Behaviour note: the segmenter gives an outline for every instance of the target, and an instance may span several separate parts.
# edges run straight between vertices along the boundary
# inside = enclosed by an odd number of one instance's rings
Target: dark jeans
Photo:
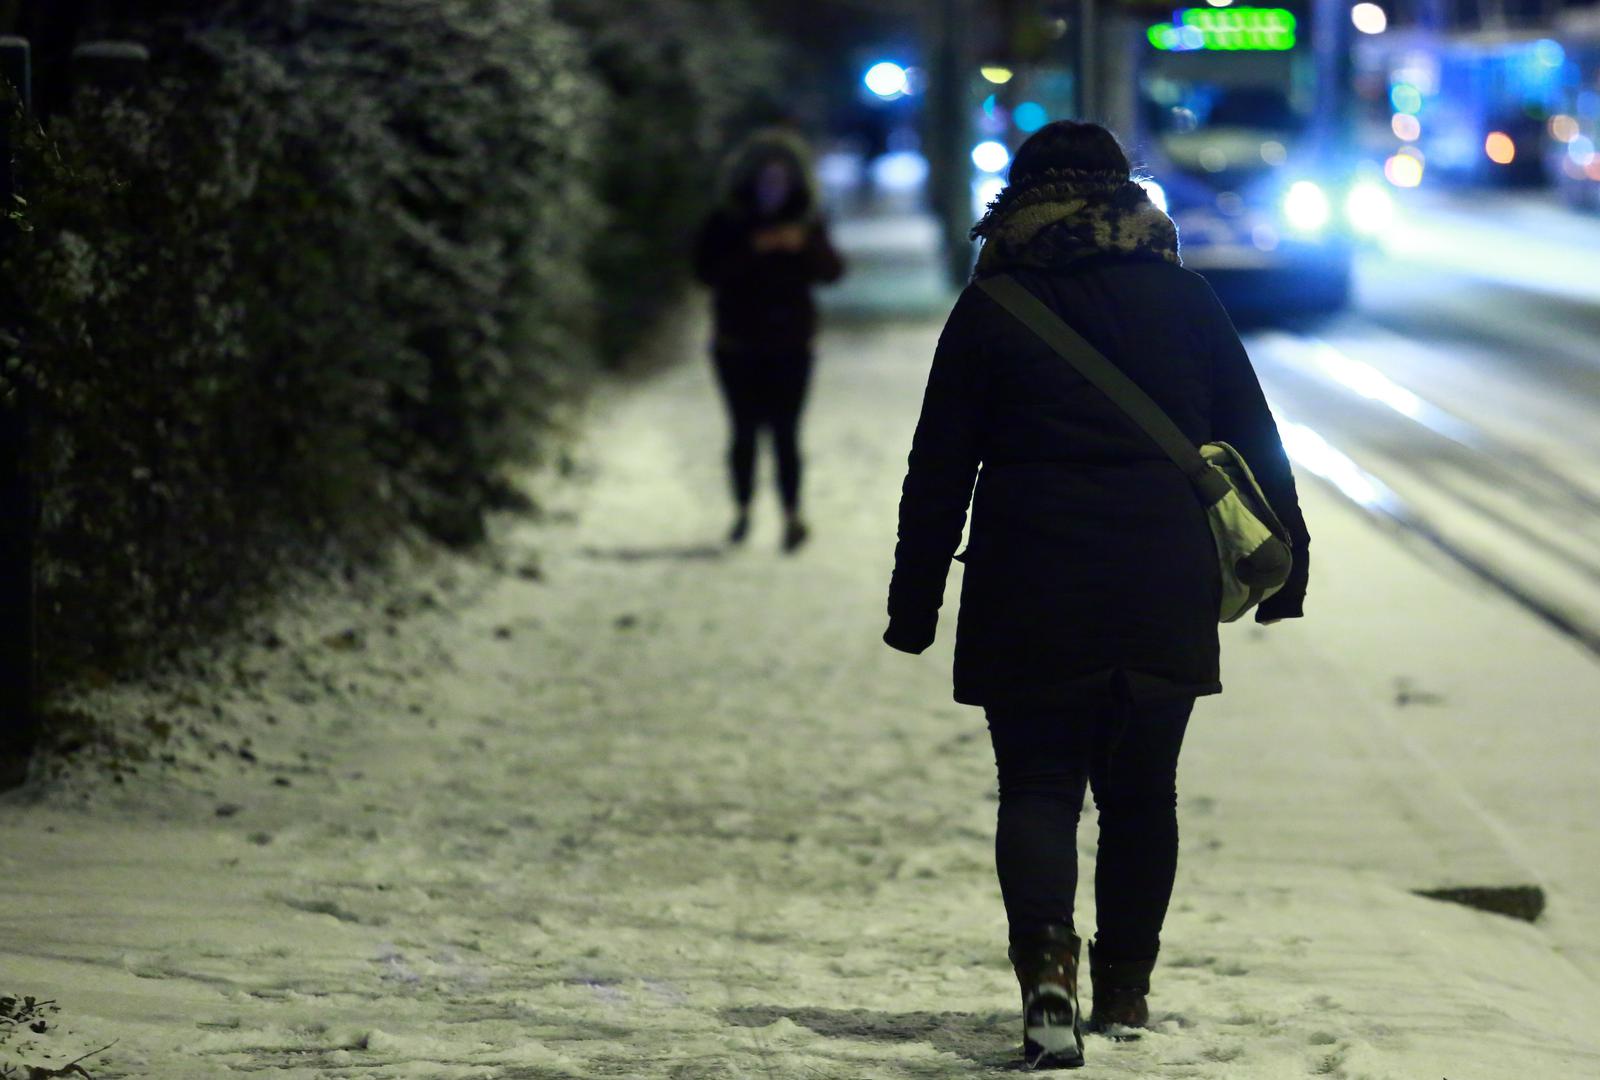
[[[753,497],[757,435],[764,428],[770,431],[777,461],[780,492],[785,509],[792,512],[799,509],[802,466],[797,433],[813,365],[810,351],[717,350],[713,355],[718,380],[729,413],[732,430],[729,460],[735,499],[741,508],[747,507]]]
[[[997,869],[1013,941],[1031,939],[1047,924],[1072,926],[1077,875],[1075,836],[1086,787],[1092,789],[1101,820],[1095,878],[1097,955],[1111,962],[1154,960],[1174,881],[1178,849],[1175,776],[1182,741],[1194,701],[1190,699],[1136,705],[1121,694],[1073,709],[987,709],[997,766],[1000,797],[996,843]]]

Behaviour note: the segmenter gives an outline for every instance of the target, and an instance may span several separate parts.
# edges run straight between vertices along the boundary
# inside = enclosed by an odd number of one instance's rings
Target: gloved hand
[[[1287,619],[1303,618],[1303,601],[1298,597],[1286,597],[1279,603],[1280,595],[1270,597],[1256,608],[1255,621],[1260,625],[1266,626]]]
[[[886,644],[899,651],[911,654],[920,654],[935,641],[937,618],[936,611],[931,617],[924,619],[911,618],[906,616],[892,617],[883,637]]]

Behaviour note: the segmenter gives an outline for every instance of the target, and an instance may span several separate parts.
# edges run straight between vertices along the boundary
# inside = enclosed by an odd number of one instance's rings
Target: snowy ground
[[[815,543],[784,559],[770,501],[746,551],[723,552],[722,422],[705,365],[693,361],[600,396],[576,484],[549,488],[544,519],[501,522],[497,558],[424,559],[397,580],[306,603],[158,686],[101,691],[96,706],[157,755],[113,784],[85,767],[0,802],[0,990],[58,999],[63,1027],[36,1040],[56,1061],[117,1041],[90,1064],[95,1077],[358,1077],[939,1078],[981,1075],[1012,1064],[1019,1035],[991,857],[992,765],[980,715],[948,700],[949,618],[928,656],[907,658],[878,643],[900,474],[937,321],[841,325],[827,335],[807,434]],[[1309,620],[1272,629],[1227,628],[1224,695],[1198,709],[1179,782],[1185,854],[1152,1003],[1157,1030],[1134,1044],[1090,1039],[1089,1077],[1562,1079],[1600,1076],[1596,895],[1563,883],[1592,880],[1600,799],[1592,782],[1600,672],[1587,656],[1472,582],[1399,544],[1310,480],[1303,492],[1317,547]],[[1411,895],[1418,887],[1521,882],[1550,888],[1550,912],[1533,925]],[[1078,839],[1082,859],[1092,859],[1092,821]]]

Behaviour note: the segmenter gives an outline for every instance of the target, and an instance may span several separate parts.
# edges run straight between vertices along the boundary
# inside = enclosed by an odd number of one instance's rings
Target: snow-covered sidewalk
[[[96,1077],[362,1077],[937,1078],[980,1075],[1013,1062],[1019,1035],[992,860],[993,774],[982,716],[948,699],[950,617],[928,656],[907,658],[878,643],[899,483],[937,322],[843,325],[827,333],[807,434],[813,545],[782,558],[770,501],[746,550],[723,552],[722,420],[705,365],[691,362],[603,395],[593,411],[577,484],[556,491],[544,520],[503,523],[499,560],[428,562],[406,584],[304,606],[251,643],[223,648],[186,682],[104,696],[155,747],[156,759],[85,796],[82,774],[0,802],[0,991],[57,999],[63,1028],[38,1040],[67,1058],[117,1039],[90,1067]],[[1089,1076],[1557,1079],[1600,1076],[1595,953],[1571,948],[1600,932],[1593,896],[1563,893],[1572,863],[1593,863],[1597,796],[1572,761],[1594,763],[1600,670],[1512,607],[1408,553],[1308,479],[1304,494],[1317,546],[1308,621],[1226,631],[1225,694],[1198,709],[1180,777],[1184,855],[1152,1003],[1157,1030],[1137,1043],[1089,1042]],[[1551,887],[1551,912],[1534,926],[1413,895],[1418,887],[1532,882]],[[1481,790],[1521,784],[1550,801],[1512,821]],[[1092,818],[1078,838],[1085,869],[1094,852]],[[1092,894],[1083,889],[1081,925],[1093,927]]]

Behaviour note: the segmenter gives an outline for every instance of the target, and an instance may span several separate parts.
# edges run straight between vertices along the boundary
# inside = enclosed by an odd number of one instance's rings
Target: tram
[[[1341,309],[1348,302],[1353,249],[1361,237],[1385,229],[1394,208],[1381,178],[1356,175],[1341,103],[1347,70],[1328,59],[1343,43],[1331,42],[1319,54],[1315,34],[1338,34],[1337,25],[1317,18],[1309,3],[1281,7],[1185,7],[1132,28],[1136,74],[1127,117],[1118,119],[1150,176],[1145,186],[1178,224],[1184,264],[1208,277],[1232,311],[1268,312]]]

